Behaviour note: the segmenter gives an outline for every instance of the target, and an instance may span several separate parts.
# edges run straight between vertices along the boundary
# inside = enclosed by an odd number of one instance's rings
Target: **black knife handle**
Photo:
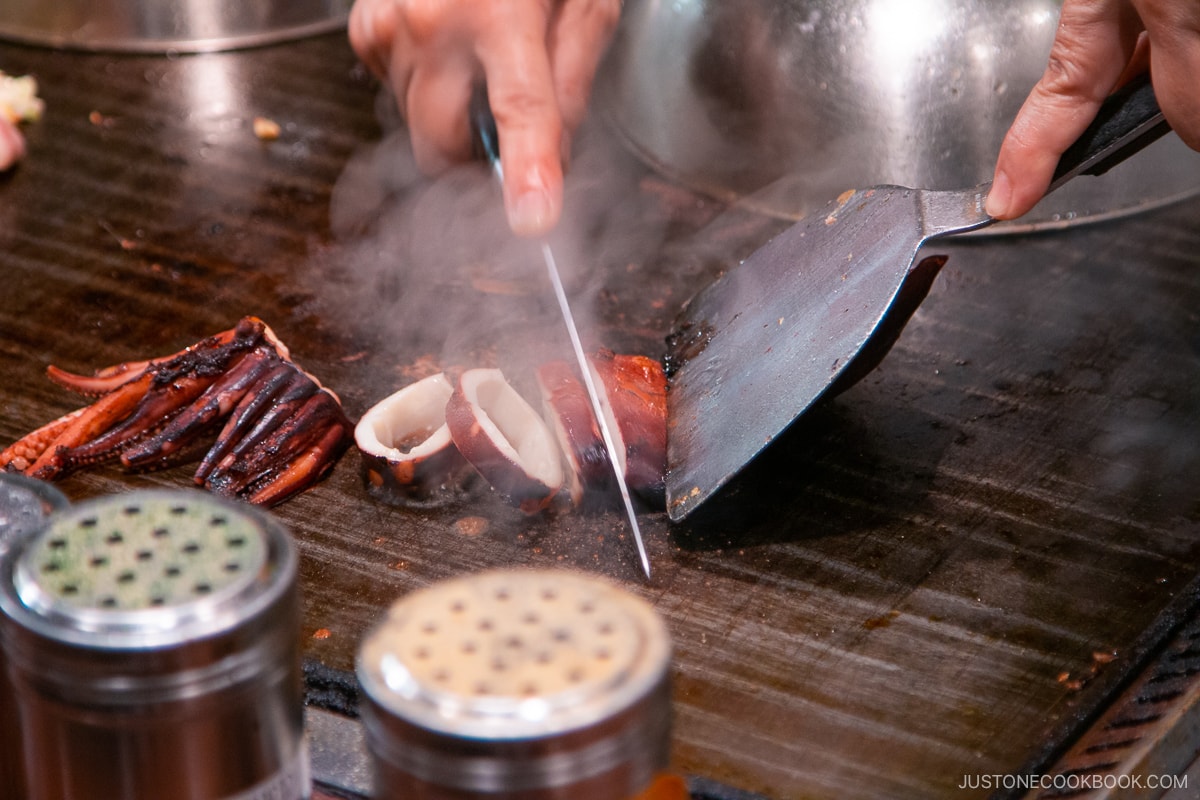
[[[469,105],[469,119],[472,130],[473,155],[478,159],[485,160],[494,165],[499,159],[499,144],[496,123],[490,107],[485,84],[479,84],[473,90]]]
[[[1066,150],[1060,160],[1049,189],[1052,190],[1077,174],[1100,175],[1166,134],[1170,129],[1159,107],[1148,75],[1144,74],[1136,78],[1113,94],[1102,104],[1095,119],[1074,144]]]

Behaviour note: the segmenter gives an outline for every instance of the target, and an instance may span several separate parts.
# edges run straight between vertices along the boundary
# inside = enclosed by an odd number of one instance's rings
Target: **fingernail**
[[[999,171],[995,176],[993,183],[985,202],[985,211],[994,218],[1003,218],[1011,205],[1012,193],[1012,188],[1010,180],[1005,172]]]
[[[533,236],[545,233],[551,216],[551,210],[548,196],[544,192],[537,190],[531,190],[519,195],[509,209],[509,224],[513,231],[519,235]]]

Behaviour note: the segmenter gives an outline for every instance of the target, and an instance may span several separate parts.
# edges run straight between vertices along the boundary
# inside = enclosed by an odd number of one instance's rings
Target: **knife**
[[[548,241],[542,238],[540,248],[549,278],[557,300],[590,402],[623,502],[643,569],[648,579],[651,573],[650,564],[625,477],[621,470],[617,457],[615,441],[602,409],[594,377],[587,360],[554,256]],[[485,89],[477,89],[472,95],[470,112],[471,121],[482,149],[482,155],[490,164],[499,184],[503,187],[504,177],[499,157],[498,135],[494,118],[487,101]]]

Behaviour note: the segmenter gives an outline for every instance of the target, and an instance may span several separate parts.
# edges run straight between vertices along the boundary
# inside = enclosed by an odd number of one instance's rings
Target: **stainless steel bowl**
[[[150,53],[215,51],[274,43],[333,30],[344,26],[353,0],[4,0],[0,5],[0,37],[35,44],[76,49]]]
[[[786,218],[800,218],[849,189],[884,184],[936,189],[966,188],[989,180],[1004,132],[1045,67],[1062,3],[1049,0],[968,0],[628,0],[618,35],[597,86],[597,105],[636,152],[661,171],[694,188]],[[1171,135],[1103,177],[1077,181],[1051,195],[1022,221],[990,227],[991,232],[1058,226],[1125,213],[1200,192],[1200,157]]]

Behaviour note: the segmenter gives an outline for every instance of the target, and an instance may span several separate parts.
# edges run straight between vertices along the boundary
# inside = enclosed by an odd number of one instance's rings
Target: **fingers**
[[[479,53],[487,76],[489,98],[496,121],[506,182],[505,196],[510,225],[518,235],[540,236],[553,228],[561,215],[563,168],[571,136],[585,116],[594,74],[616,27],[621,5],[620,0],[562,0],[555,5],[514,2],[508,10],[508,35],[484,41]]]
[[[405,110],[413,153],[419,168],[427,174],[436,174],[455,164],[468,160],[472,154],[471,131],[469,119],[469,101],[476,74],[475,65],[465,58],[446,55],[426,63],[413,72],[403,93]]]
[[[367,67],[388,85],[408,126],[414,158],[420,170],[432,175],[471,156],[467,101],[479,71],[472,52],[474,16],[470,3],[435,0],[356,0],[347,26],[351,45]]]
[[[11,123],[4,117],[0,115],[0,171],[4,171],[12,167],[25,153],[25,143],[22,135],[15,125]]]
[[[490,40],[479,54],[488,78],[489,100],[496,118],[506,183],[505,195],[510,225],[519,235],[540,236],[555,226],[561,214],[563,169],[571,136],[585,117],[594,74],[616,27],[621,7],[621,0],[562,0],[553,4],[514,3],[527,13],[518,15],[510,7],[509,36]]]
[[[559,220],[562,202],[562,149],[563,125],[557,102],[546,44],[551,8],[548,2],[533,3],[517,0],[492,4],[505,20],[503,25],[490,24],[481,31],[478,53],[487,80],[488,98],[496,123],[505,182],[504,192],[510,227],[519,235],[536,236],[548,232]]]
[[[348,22],[348,34],[351,45],[357,55],[376,77],[386,80],[388,75],[392,44],[396,37],[396,4],[391,0],[357,0],[352,7]]]
[[[505,202],[511,228],[520,235],[541,235],[553,228],[561,215],[563,163],[569,137],[584,118],[595,71],[615,28],[621,0],[356,0],[349,23],[350,42],[365,64],[390,85],[410,130],[414,154],[422,171],[437,172],[454,162],[468,159],[472,151],[468,106],[473,85],[485,80],[499,139],[505,182]]]
[[[1003,141],[986,207],[987,213],[999,219],[1013,219],[1029,211],[1044,194],[1062,153],[1077,139],[1094,117],[1099,106],[1116,85],[1135,50],[1141,25],[1135,10],[1123,0],[1065,0],[1046,71],[1022,107]]]
[[[1145,26],[1150,43],[1150,68],[1156,96],[1166,118],[1180,138],[1192,148],[1200,151],[1200,35],[1200,4],[1190,0],[1143,0],[1135,3]]]
[[[1134,51],[1116,83],[1114,90],[1124,86],[1135,78],[1148,72],[1150,68],[1150,41],[1147,33],[1142,31],[1137,40]]]
[[[621,7],[621,0],[572,0],[561,5],[551,28],[548,44],[557,100],[565,129],[569,136],[580,126],[585,116],[595,74],[618,23]]]

